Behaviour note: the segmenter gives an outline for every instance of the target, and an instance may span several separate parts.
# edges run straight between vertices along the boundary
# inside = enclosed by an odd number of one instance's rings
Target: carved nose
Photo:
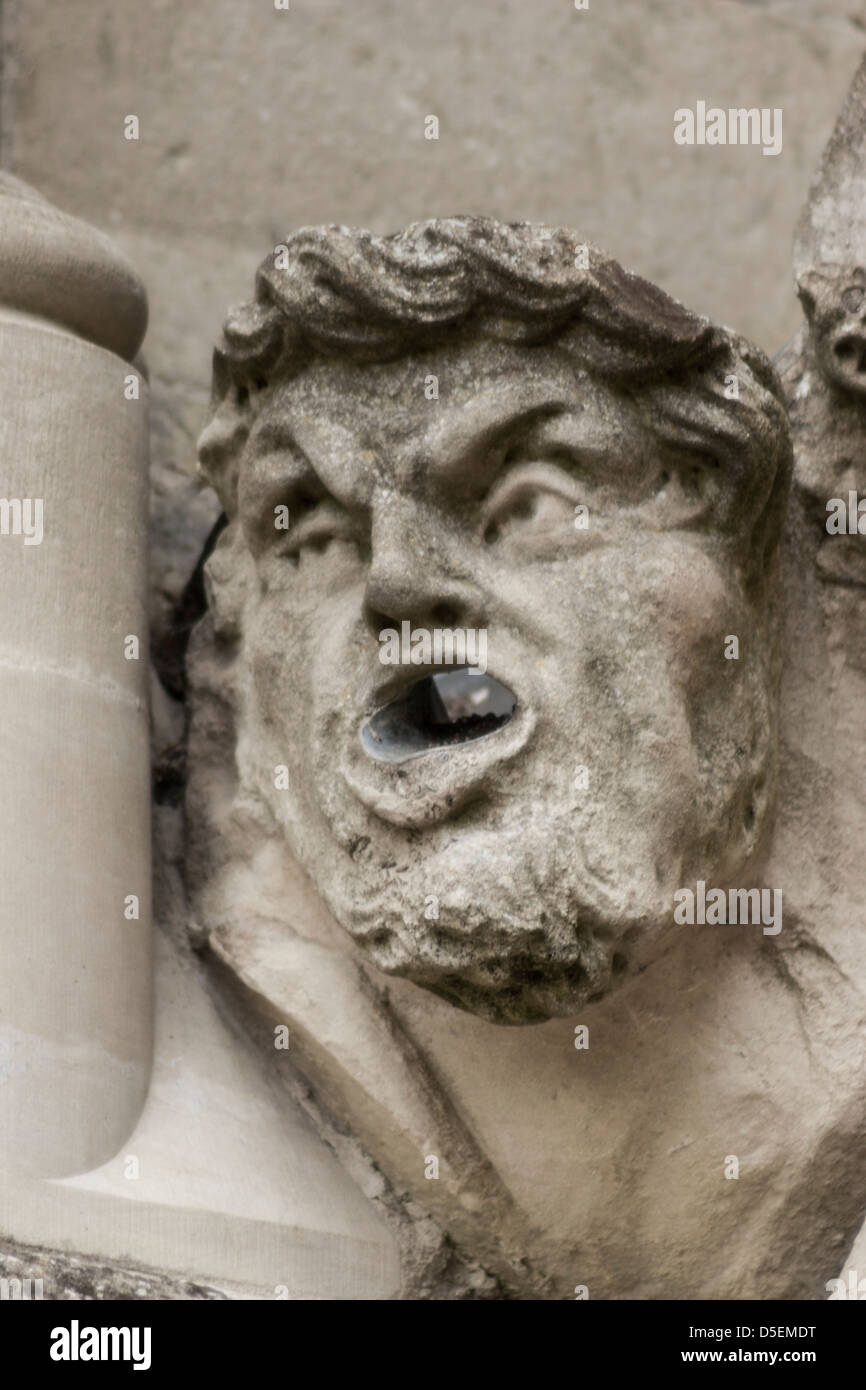
[[[371,562],[365,595],[365,614],[370,625],[375,631],[405,620],[426,628],[480,626],[479,597],[472,583],[453,575],[445,537],[440,537],[434,542],[416,528],[395,528],[393,519],[390,527],[376,526],[373,533]]]
[[[376,630],[408,620],[421,627],[434,628],[438,627],[477,626],[477,602],[469,586],[449,577],[426,553],[413,558],[396,555],[378,561],[374,556],[365,594],[365,611],[369,624]]]

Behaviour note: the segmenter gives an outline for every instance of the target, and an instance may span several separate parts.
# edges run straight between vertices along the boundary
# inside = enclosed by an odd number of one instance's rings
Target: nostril
[[[841,367],[859,372],[866,370],[866,340],[851,334],[840,337],[833,345],[833,354]]]
[[[431,617],[436,624],[443,627],[448,627],[456,625],[458,621],[459,615],[458,611],[455,606],[446,602],[435,604],[431,611]]]

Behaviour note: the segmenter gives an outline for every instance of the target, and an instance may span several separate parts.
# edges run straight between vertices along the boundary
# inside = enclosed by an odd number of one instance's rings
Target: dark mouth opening
[[[419,681],[376,713],[361,729],[361,739],[365,750],[376,759],[395,762],[414,757],[434,749],[451,747],[481,738],[498,731],[512,718],[517,702],[511,691],[488,675],[474,675],[466,667],[439,673]]]

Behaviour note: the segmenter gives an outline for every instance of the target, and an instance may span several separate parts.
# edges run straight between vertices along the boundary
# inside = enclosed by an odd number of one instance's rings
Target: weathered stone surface
[[[670,933],[673,891],[694,879],[751,886],[773,795],[778,648],[770,618],[791,452],[778,383],[758,350],[697,318],[566,231],[461,219],[419,225],[384,241],[340,228],[303,231],[260,268],[257,302],[230,318],[216,357],[214,415],[201,440],[201,458],[230,518],[208,567],[220,698],[237,710],[237,803],[274,825],[335,914],[380,969],[410,978],[494,1022],[528,1023],[571,1013],[650,960]],[[423,709],[414,716],[419,745],[384,759],[364,733],[372,718],[437,670],[432,636],[447,631],[453,664],[453,633],[482,635],[489,672],[517,697],[513,718],[485,738],[425,750]],[[385,667],[382,637],[407,623],[422,648]],[[725,660],[726,634],[736,634],[747,660]],[[290,764],[288,789],[273,773]],[[213,800],[206,783],[196,814]]]
[[[219,1289],[187,1280],[173,1278],[160,1271],[129,1268],[73,1254],[1,1242],[0,1247],[0,1280],[7,1280],[8,1299],[20,1298],[26,1289],[31,1298],[54,1301],[139,1300],[205,1301],[226,1299],[228,1295]]]
[[[194,477],[195,439],[206,410],[208,347],[229,305],[246,294],[250,266],[295,227],[337,220],[387,233],[420,216],[462,212],[576,227],[671,294],[773,350],[795,332],[799,316],[789,288],[789,234],[863,43],[862,20],[851,0],[707,5],[700,0],[624,0],[578,13],[568,0],[502,0],[494,7],[430,6],[426,0],[370,0],[361,17],[332,0],[276,12],[271,1],[187,0],[183,8],[114,0],[68,0],[62,31],[50,0],[3,0],[3,23],[10,51],[4,71],[1,161],[59,205],[109,230],[135,263],[148,287],[152,315],[147,350],[151,384],[152,612],[159,635],[216,515]],[[724,105],[784,108],[784,147],[779,158],[764,158],[758,149],[676,147],[672,113],[702,94]],[[140,116],[140,140],[123,138],[126,113]],[[424,140],[426,114],[440,117],[440,140]]]
[[[0,155],[62,203],[109,222],[152,286],[154,746],[162,1014],[156,1083],[135,1143],[148,1155],[147,1194],[125,1190],[120,1157],[45,1194],[6,1190],[6,1227],[79,1254],[38,1253],[61,1296],[266,1297],[293,1202],[328,1247],[326,1277],[295,1265],[292,1297],[821,1299],[835,1275],[862,1262],[865,966],[858,930],[865,895],[863,484],[866,250],[862,70],[799,225],[794,268],[807,319],[773,370],[758,351],[556,228],[574,225],[687,301],[774,347],[796,327],[797,304],[784,288],[788,230],[863,26],[845,3],[442,11],[378,4],[342,48],[343,8],[239,11],[196,1],[180,16],[87,2],[58,46],[43,4],[2,7],[7,62],[12,11],[18,20],[13,99],[0,98]],[[485,627],[490,675],[517,698],[497,727],[462,726],[443,738],[421,667],[377,666],[383,628]],[[671,147],[671,116],[702,85],[710,99],[785,108],[785,153]],[[784,910],[766,925],[689,926],[673,920],[673,896],[690,884],[782,893]],[[284,267],[269,252],[248,310],[232,313],[217,364],[214,420],[202,442],[219,501],[192,474],[194,438],[205,413],[206,339],[258,256],[288,240]],[[393,239],[323,225],[331,217],[382,232],[428,212],[463,208],[535,224],[508,229],[488,218],[422,224]],[[187,582],[210,531],[208,611],[193,640],[188,748],[183,653],[204,577]],[[543,408],[497,440],[483,431],[555,390],[557,410]],[[227,1286],[226,1232],[238,1241],[248,1283]],[[163,1275],[113,1268],[129,1229],[142,1264]],[[855,518],[853,535],[827,530],[828,504]],[[440,111],[440,141],[423,143],[424,112]],[[142,116],[142,140],[121,138],[125,111]],[[82,90],[80,74],[98,60],[105,79]],[[274,1030],[287,1028],[289,1055],[275,1058]],[[291,532],[274,532],[275,509],[285,506]]]
[[[146,547],[146,385],[139,369],[117,354],[137,352],[146,317],[142,284],[106,238],[59,212],[16,180],[0,178],[0,217],[5,235],[0,281],[0,425],[4,486],[0,507],[2,559],[3,777],[0,826],[3,866],[0,997],[0,1230],[11,1241],[71,1253],[100,1297],[125,1290],[125,1273],[103,1279],[102,1263],[159,1270],[140,1297],[184,1297],[188,1279],[231,1287],[238,1296],[390,1298],[400,1285],[398,1246],[385,1223],[284,1091],[221,1020],[188,949],[185,925],[171,933],[179,883],[168,831],[183,763],[170,758],[184,738],[182,709],[156,686],[152,712],[160,774],[158,893],[160,922],[155,1049],[153,1033]],[[250,1152],[263,1168],[250,1182]]]
[[[206,566],[209,611],[193,640],[188,865],[199,933],[263,1017],[290,1017],[302,1038],[297,1064],[384,1167],[518,1297],[569,1297],[576,1283],[598,1298],[822,1298],[863,1218],[863,956],[852,936],[864,869],[843,848],[863,841],[864,809],[849,755],[862,746],[858,665],[825,602],[804,504],[808,459],[820,464],[827,435],[809,430],[804,410],[839,419],[838,381],[816,377],[811,396],[786,356],[783,385],[758,349],[685,310],[568,231],[460,219],[414,226],[389,240],[341,227],[303,229],[262,263],[254,302],[231,314],[215,358],[213,412],[199,449],[229,519]],[[382,759],[364,734],[371,717],[438,664],[379,666],[380,641],[407,621],[413,630],[485,630],[487,670],[517,697],[515,717],[484,738]],[[774,913],[731,925],[688,925],[672,911],[680,890],[698,883],[739,896],[762,888]],[[420,1095],[395,1060],[415,1052],[436,1083]],[[799,482],[786,528],[791,453],[784,405],[792,401]],[[472,1151],[489,1157],[480,1203],[471,1198]],[[845,732],[839,752],[822,746],[831,727]],[[461,1125],[442,1128],[442,1104],[453,1104]],[[348,948],[325,907],[356,939]]]

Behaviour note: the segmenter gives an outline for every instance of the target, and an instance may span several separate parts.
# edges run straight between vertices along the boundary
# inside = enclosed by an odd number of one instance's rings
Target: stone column
[[[146,610],[147,502],[147,384],[132,363],[144,333],[147,313],[144,287],[118,250],[102,234],[55,209],[21,182],[0,174],[0,1168],[34,1177],[61,1177],[92,1168],[115,1154],[137,1121],[147,1090],[151,1048],[150,857]]]

